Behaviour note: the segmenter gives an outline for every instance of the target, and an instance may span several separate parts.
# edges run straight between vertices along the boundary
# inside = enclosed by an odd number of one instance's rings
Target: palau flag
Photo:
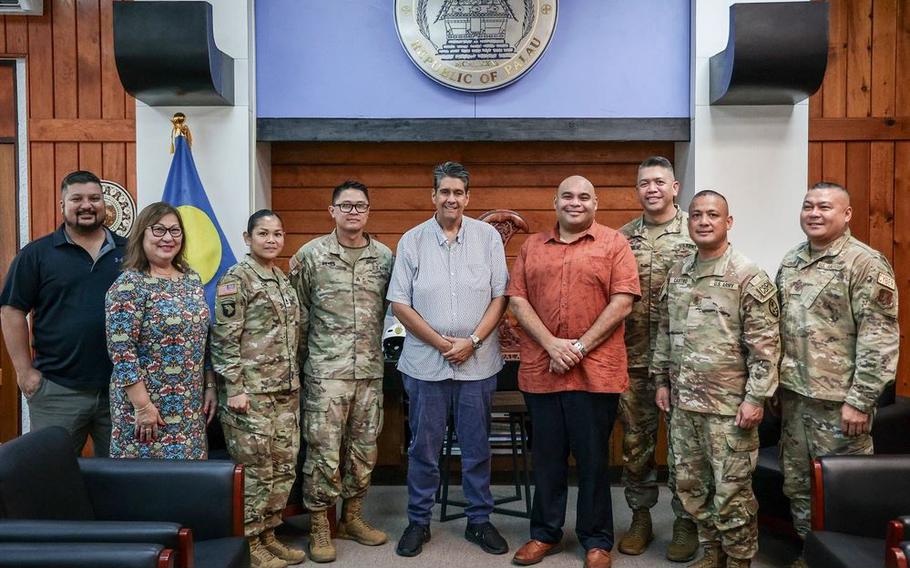
[[[205,287],[205,295],[212,317],[214,313],[214,302],[217,283],[224,272],[237,262],[218,222],[202,184],[193,160],[186,136],[182,132],[175,136],[174,155],[164,188],[162,200],[176,207],[180,213],[185,230],[185,257],[191,268],[199,274]]]

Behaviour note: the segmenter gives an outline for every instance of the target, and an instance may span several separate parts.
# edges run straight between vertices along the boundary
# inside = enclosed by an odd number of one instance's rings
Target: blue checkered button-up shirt
[[[397,255],[387,295],[389,301],[409,305],[439,334],[456,337],[467,337],[474,332],[492,299],[503,296],[508,282],[508,274],[501,237],[492,225],[464,216],[461,227],[454,242],[449,243],[444,232],[434,217],[405,233],[398,244]],[[439,351],[410,334],[406,336],[398,368],[403,373],[415,378],[428,381],[485,379],[499,372],[503,366],[499,345],[498,332],[494,330],[475,353],[459,366],[447,362]]]

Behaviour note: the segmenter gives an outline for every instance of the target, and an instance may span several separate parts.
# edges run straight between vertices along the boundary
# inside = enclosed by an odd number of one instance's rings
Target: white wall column
[[[808,99],[794,106],[713,106],[709,105],[709,57],[726,48],[729,30],[729,8],[734,0],[692,0],[692,60],[691,83],[692,125],[690,142],[677,144],[676,161],[683,187],[679,201],[685,209],[695,192],[705,189],[718,191],[727,197],[735,222],[729,238],[733,245],[764,268],[773,277],[785,252],[805,237],[798,226],[798,214],[807,183],[808,155]],[[735,0],[741,2],[757,0]]]
[[[246,222],[254,207],[270,201],[270,188],[260,189],[259,199],[253,199],[257,182],[256,165],[256,126],[253,22],[254,0],[213,0],[214,38],[218,48],[234,59],[235,103],[232,107],[159,106],[153,107],[137,101],[136,111],[137,191],[139,208],[161,199],[172,156],[169,152],[170,121],[175,112],[184,112],[193,137],[192,154],[203,185],[219,222],[236,256],[240,258],[246,250],[242,237]]]

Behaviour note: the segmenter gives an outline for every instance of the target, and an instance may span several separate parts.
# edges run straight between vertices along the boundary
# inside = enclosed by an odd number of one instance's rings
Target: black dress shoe
[[[492,554],[504,554],[508,552],[508,544],[493,525],[489,522],[474,524],[468,523],[465,530],[465,538],[469,541],[477,544],[486,552]]]
[[[410,557],[416,556],[421,553],[423,544],[430,541],[431,536],[429,526],[415,523],[409,523],[399,541],[396,548],[396,553],[401,556]]]

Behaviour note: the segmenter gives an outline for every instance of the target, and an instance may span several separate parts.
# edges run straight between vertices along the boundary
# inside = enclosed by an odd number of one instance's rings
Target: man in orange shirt
[[[597,200],[593,184],[582,176],[570,176],[559,185],[554,202],[558,224],[553,229],[533,235],[525,242],[515,262],[507,292],[513,312],[525,332],[522,338],[519,383],[529,409],[535,436],[533,451],[535,486],[530,532],[531,539],[514,555],[513,562],[520,565],[532,565],[560,550],[567,498],[568,459],[570,448],[576,460],[579,486],[576,533],[586,552],[585,568],[609,568],[614,540],[609,475],[609,440],[617,411],[619,396],[629,385],[623,323],[640,291],[636,262],[627,240],[618,232],[595,222]]]

